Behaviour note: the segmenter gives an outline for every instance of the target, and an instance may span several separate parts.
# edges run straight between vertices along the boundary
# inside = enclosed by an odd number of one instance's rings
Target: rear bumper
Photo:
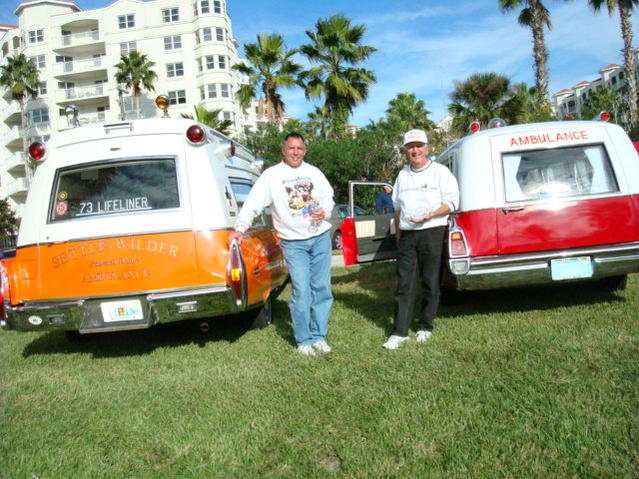
[[[232,292],[226,284],[217,284],[204,287],[188,288],[167,291],[129,294],[123,294],[116,297],[78,298],[56,301],[35,301],[16,306],[5,303],[6,318],[2,328],[26,331],[69,330],[78,330],[82,333],[93,333],[147,328],[160,323],[225,315],[240,312],[241,308],[237,306]],[[113,322],[104,322],[100,304],[107,301],[131,300],[136,299],[140,301],[144,315],[144,319]]]
[[[633,242],[620,244],[533,253],[516,254],[500,256],[492,256],[449,259],[448,264],[457,289],[462,290],[480,290],[533,285],[542,285],[560,282],[588,280],[639,272],[639,242]],[[592,277],[558,281],[552,279],[550,261],[554,259],[585,257],[591,258],[592,270]]]

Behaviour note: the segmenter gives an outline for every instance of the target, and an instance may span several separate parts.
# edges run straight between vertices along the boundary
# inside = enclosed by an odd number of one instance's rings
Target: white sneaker
[[[432,334],[432,332],[427,330],[421,330],[416,332],[416,341],[419,342],[424,342],[431,338]]]
[[[312,344],[312,348],[317,351],[323,353],[329,353],[333,350],[325,340],[321,340]]]
[[[299,345],[297,348],[297,352],[300,354],[307,356],[313,356],[315,355],[315,351],[311,345]]]
[[[409,339],[408,335],[404,337],[396,335],[391,335],[388,339],[382,346],[386,349],[390,350],[394,350],[398,348],[401,344]]]

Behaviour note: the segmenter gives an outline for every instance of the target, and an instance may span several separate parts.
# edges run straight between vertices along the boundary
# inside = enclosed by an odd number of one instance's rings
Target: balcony
[[[72,78],[74,79],[89,78],[106,77],[106,58],[105,54],[100,56],[87,58],[65,62],[56,63],[54,69],[54,75],[57,77]],[[99,75],[96,75],[96,72],[103,72]]]
[[[91,29],[62,35],[56,39],[53,48],[58,51],[62,51],[70,53],[78,53],[94,51],[101,49],[104,50],[104,43],[103,36],[98,29]]]
[[[11,197],[15,197],[26,196],[28,189],[28,182],[26,178],[18,178],[13,181],[7,184],[6,191],[7,189],[7,195]]]
[[[7,132],[3,135],[3,144],[8,148],[12,148],[21,147],[22,145],[23,129],[19,126],[15,125],[8,128]]]
[[[26,156],[20,152],[14,153],[5,160],[5,167],[6,171],[16,176],[24,175],[26,172]]]
[[[21,123],[21,115],[20,106],[17,101],[10,101],[7,106],[4,110],[2,114],[4,118],[4,123],[10,124]]]
[[[105,84],[97,84],[93,85],[83,86],[59,90],[57,94],[57,102],[61,104],[72,102],[78,104],[87,103],[99,97],[108,97],[108,93],[105,92]]]
[[[106,119],[106,115],[104,111],[99,113],[85,114],[80,114],[78,118],[81,126],[104,122]],[[57,123],[57,130],[60,131],[72,128],[74,127],[69,120],[65,118],[61,118]]]

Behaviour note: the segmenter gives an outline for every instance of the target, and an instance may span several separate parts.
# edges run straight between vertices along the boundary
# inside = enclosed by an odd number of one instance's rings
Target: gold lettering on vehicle
[[[109,271],[83,275],[82,283],[88,283],[110,281],[117,281],[133,279],[142,279],[149,278],[151,274],[150,270],[143,268],[138,270],[116,271]]]
[[[171,257],[177,257],[179,249],[177,245],[153,239],[137,238],[116,238],[112,239],[104,239],[88,242],[78,246],[71,247],[51,257],[51,263],[54,269],[75,261],[95,255],[108,252],[113,250],[151,253],[162,256]],[[133,264],[139,262],[140,258],[108,258],[88,262],[90,267],[112,266],[118,264]]]

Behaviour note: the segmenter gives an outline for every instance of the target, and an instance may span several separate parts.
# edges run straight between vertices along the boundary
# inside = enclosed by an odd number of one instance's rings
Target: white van
[[[459,140],[436,159],[451,170],[458,180],[460,189],[460,208],[451,216],[447,248],[448,258],[442,274],[443,285],[456,290],[477,290],[571,281],[598,280],[607,289],[624,288],[627,274],[639,271],[639,158],[630,140],[619,126],[600,121],[568,121],[518,125],[478,131]],[[385,247],[380,257],[388,257],[391,243],[382,237],[394,234],[390,218],[380,218],[384,225],[366,228],[358,227],[356,223],[372,218],[353,218],[352,236],[358,235],[354,255],[345,259],[347,264],[371,258],[371,249]],[[342,227],[343,243],[348,251],[347,238]],[[362,237],[361,232],[369,230],[368,239]]]
[[[29,192],[14,253],[5,254],[1,261],[3,313],[0,318],[4,327],[25,331],[62,330],[85,333],[147,328],[155,324],[193,318],[207,318],[253,310],[257,327],[270,323],[270,299],[285,283],[287,272],[279,241],[267,215],[260,216],[242,244],[229,246],[228,237],[244,199],[260,173],[263,164],[246,149],[208,127],[188,119],[161,118],[80,127],[62,132],[45,144],[33,144],[29,151],[39,162]]]

